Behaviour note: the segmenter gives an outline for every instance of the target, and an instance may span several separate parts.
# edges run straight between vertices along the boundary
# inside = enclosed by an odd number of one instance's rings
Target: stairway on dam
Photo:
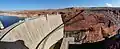
[[[41,16],[35,19],[29,20],[23,22],[19,22],[15,24],[14,25],[9,27],[3,31],[0,33],[2,33],[1,36],[7,32],[8,30],[9,32],[0,40],[3,41],[7,41],[12,42],[18,40],[23,40],[24,41],[26,46],[30,49],[35,49],[36,47],[43,38],[45,37],[53,30],[61,24],[63,23],[62,20],[61,15],[57,14],[59,15],[53,15]],[[40,44],[38,48],[41,49],[48,49],[59,40],[62,38],[63,38],[63,31],[64,29],[63,28],[59,28],[59,29],[55,31],[49,36]],[[8,29],[13,28],[10,30]],[[17,25],[18,24],[20,25]],[[15,26],[17,27],[14,27]]]

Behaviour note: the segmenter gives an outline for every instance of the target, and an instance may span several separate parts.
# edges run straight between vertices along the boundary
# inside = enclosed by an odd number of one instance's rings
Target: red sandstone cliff
[[[41,15],[50,14],[57,14],[57,13],[61,14],[63,21],[64,22],[68,20],[72,17],[74,16],[82,10],[86,10],[84,12],[78,15],[73,19],[65,24],[65,28],[64,26],[65,31],[69,31],[80,30],[85,30],[90,32],[86,34],[88,35],[87,36],[85,40],[86,42],[89,41],[95,41],[102,40],[104,36],[105,37],[106,37],[116,34],[115,29],[116,29],[116,25],[111,21],[113,20],[110,20],[110,18],[105,17],[106,12],[108,12],[108,10],[112,11],[116,16],[116,12],[119,16],[119,8],[88,8],[87,10],[84,8],[66,8],[64,9],[56,9],[52,10],[54,9],[44,10],[30,11],[25,11],[17,12],[17,14],[24,14],[28,16],[28,17],[33,15],[37,15],[37,16]]]

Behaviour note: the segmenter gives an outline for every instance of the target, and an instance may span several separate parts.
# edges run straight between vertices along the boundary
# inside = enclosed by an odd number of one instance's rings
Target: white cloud
[[[99,6],[89,5],[79,5],[73,4],[67,7],[97,7]]]
[[[106,6],[111,7],[113,7],[113,5],[108,3],[106,3]]]

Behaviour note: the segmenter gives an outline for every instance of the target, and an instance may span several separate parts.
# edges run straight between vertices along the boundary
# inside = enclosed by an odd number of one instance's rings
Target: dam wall
[[[24,41],[26,46],[30,49],[35,49],[39,42],[45,37],[53,30],[61,24],[63,23],[62,20],[61,15],[57,14],[59,15],[53,15],[41,16],[38,18],[31,20],[26,21],[23,23],[14,28],[8,33],[3,37],[1,41],[12,41],[10,42],[18,40],[23,40]],[[64,29],[63,28],[59,28],[57,31],[53,32],[54,33],[50,35],[44,43],[44,45],[41,45],[40,44],[39,49],[43,48],[41,49],[49,49],[49,47],[50,47],[54,44],[59,40],[62,38],[63,38],[63,31]]]

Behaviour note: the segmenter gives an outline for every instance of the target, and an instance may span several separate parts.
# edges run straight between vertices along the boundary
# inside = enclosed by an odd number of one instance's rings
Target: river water
[[[20,18],[15,16],[4,16],[0,15],[0,20],[2,24],[4,27],[4,28],[8,27],[13,24],[20,21],[20,20],[24,20]]]

